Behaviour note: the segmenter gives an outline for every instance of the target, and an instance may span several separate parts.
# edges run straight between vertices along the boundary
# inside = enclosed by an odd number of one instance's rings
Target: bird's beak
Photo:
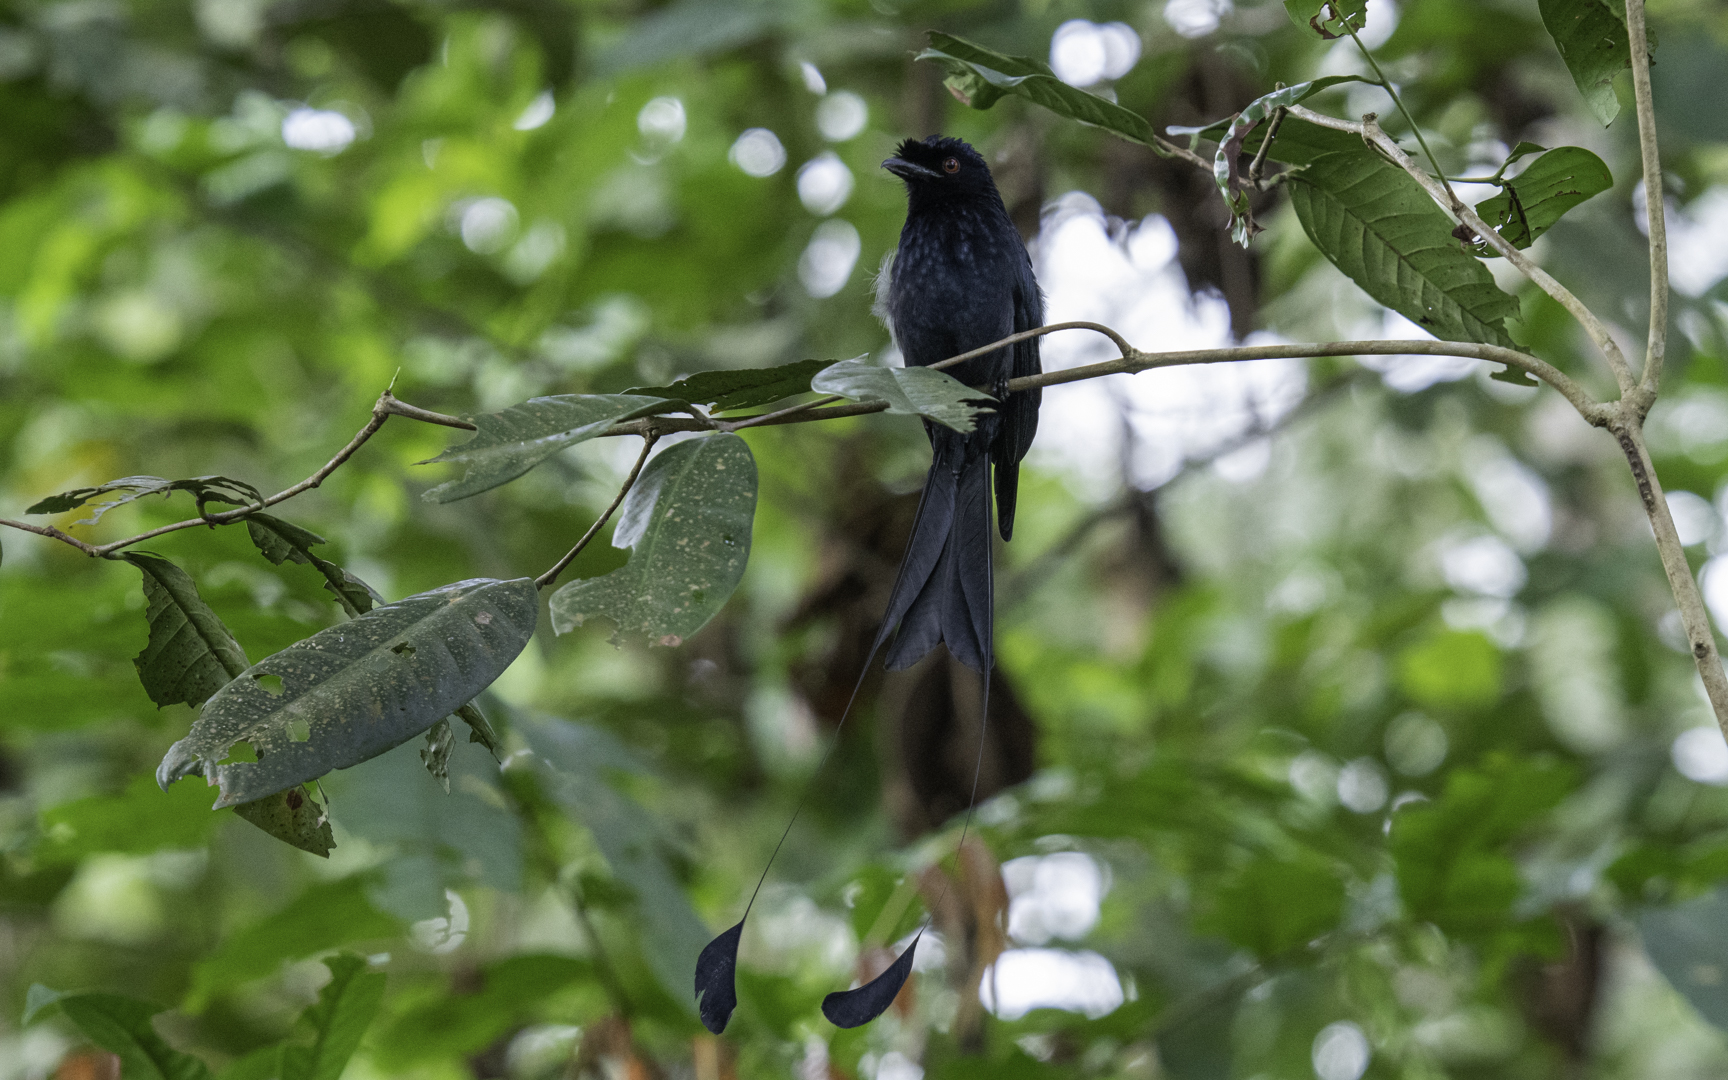
[[[937,179],[941,176],[933,170],[898,157],[894,157],[884,161],[881,166],[905,180],[910,181],[917,179]]]

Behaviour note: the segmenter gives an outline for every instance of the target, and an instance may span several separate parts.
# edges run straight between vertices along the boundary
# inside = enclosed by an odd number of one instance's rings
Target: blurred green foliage
[[[870,683],[761,895],[742,953],[739,1012],[723,1041],[700,1032],[688,976],[705,936],[733,922],[817,764],[885,591],[925,442],[910,418],[879,416],[745,432],[760,482],[748,570],[719,617],[677,649],[611,644],[611,625],[541,632],[481,702],[503,737],[502,760],[458,738],[443,791],[411,743],[322,780],[338,846],[322,861],[219,812],[195,777],[158,791],[153,767],[197,716],[184,702],[155,708],[132,667],[148,636],[138,570],[8,530],[0,583],[0,1078],[48,1075],[98,1046],[142,1075],[512,1077],[577,1075],[1047,1077],[1661,1077],[1725,1072],[1721,879],[1728,874],[1728,796],[1689,732],[1710,724],[1623,461],[1552,394],[1467,378],[1400,392],[1345,361],[1313,362],[1309,400],[1272,432],[1258,470],[1195,462],[1154,491],[1044,455],[1025,476],[1016,541],[1001,553],[998,621],[1005,708],[975,831],[1014,889],[1012,908],[955,863],[954,842],[972,759],[968,681],[935,668]],[[1252,253],[1235,250],[1212,178],[1006,95],[986,112],[953,101],[936,66],[912,60],[933,28],[1011,56],[1043,58],[1068,19],[1127,23],[1144,51],[1108,93],[1155,129],[1219,121],[1280,84],[1358,70],[1349,41],[1325,43],[1275,4],[511,1],[13,0],[0,21],[0,515],[120,476],[228,476],[273,491],[311,475],[364,425],[381,390],[444,414],[497,413],[538,394],[615,394],[692,375],[884,352],[868,279],[895,242],[904,200],[877,164],[900,138],[942,129],[982,147],[1027,235],[1064,192],[1088,191],[1114,223],[1164,215],[1191,288],[1227,299],[1236,331],[1336,340],[1383,314],[1316,253],[1291,209],[1270,199]],[[1543,31],[1548,4],[1370,0],[1364,33],[1391,30],[1379,55],[1451,175],[1491,173],[1520,140],[1588,148],[1615,183],[1550,227],[1530,251],[1632,341],[1642,336],[1647,295],[1627,79],[1585,84]],[[611,500],[640,443],[590,438],[513,483],[446,506],[419,497],[458,472],[422,463],[462,437],[397,418],[326,482],[276,512],[329,541],[317,551],[393,600],[473,577],[519,578],[548,568]],[[1664,485],[1696,497],[1695,566],[1728,546],[1717,494],[1728,473],[1727,296],[1720,281],[1676,297],[1668,381],[1650,431]],[[1728,20],[1704,0],[1658,1],[1657,105],[1672,206],[1699,216],[1728,182]],[[242,529],[182,531],[155,541],[254,662],[346,619],[317,566],[266,563]],[[1117,997],[1096,1008],[976,1009],[977,972],[1005,945],[1000,971],[1044,948],[1108,961]],[[930,909],[942,941],[906,1002],[871,1027],[838,1033],[817,1005],[912,932]],[[1524,288],[1511,338],[1598,390],[1611,385],[1557,305]],[[187,502],[147,496],[72,531],[100,543],[186,517]],[[1096,871],[1096,905],[1067,922],[1037,882],[1077,853]],[[1522,575],[1486,592],[1447,566],[1448,554],[1493,537]],[[1309,103],[1405,134],[1383,94],[1353,83]],[[854,181],[840,207],[799,196],[799,168],[830,153]],[[810,250],[856,237],[857,256],[839,291],[806,286]],[[773,131],[783,166],[752,176],[733,146],[751,128]],[[626,553],[596,542],[562,580],[615,572]]]

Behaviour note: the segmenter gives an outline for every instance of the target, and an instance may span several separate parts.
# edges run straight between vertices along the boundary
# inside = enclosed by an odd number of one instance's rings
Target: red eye
[[[956,158],[950,157],[944,161],[942,166],[944,171],[948,174],[952,175],[958,172],[960,168],[960,163]]]

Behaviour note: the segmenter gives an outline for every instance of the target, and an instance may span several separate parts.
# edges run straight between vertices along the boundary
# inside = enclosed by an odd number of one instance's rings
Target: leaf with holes
[[[1503,182],[1503,190],[1477,207],[1478,214],[1518,249],[1526,248],[1571,209],[1584,201],[1612,187],[1613,179],[1606,164],[1592,152],[1579,147],[1560,147],[1543,153],[1515,178]],[[1491,248],[1480,253],[1485,257],[1498,257]]]
[[[245,652],[213,610],[203,601],[192,579],[175,564],[157,555],[133,551],[120,556],[142,572],[149,634],[145,649],[133,660],[144,688],[158,708],[178,703],[199,706],[247,666]]]
[[[311,792],[297,785],[275,794],[232,806],[236,814],[253,825],[295,847],[326,858],[335,845],[328,813]]]
[[[256,513],[246,519],[248,532],[254,544],[270,563],[280,566],[284,561],[313,566],[325,579],[324,589],[332,593],[350,617],[358,616],[384,601],[382,597],[361,579],[334,563],[321,558],[311,551],[311,547],[328,543],[324,538],[301,527],[265,513]]]
[[[614,621],[619,634],[644,634],[652,644],[675,646],[699,630],[719,611],[739,583],[748,560],[757,493],[757,468],[748,446],[737,435],[723,434],[680,442],[651,459],[624,502],[613,537],[614,546],[632,550],[627,564],[604,576],[570,583],[556,591],[549,605],[555,630],[562,634],[595,616]]]
[[[1358,136],[1287,118],[1273,147],[1278,159],[1304,167],[1289,183],[1292,203],[1305,232],[1322,253],[1375,300],[1407,317],[1440,339],[1515,347],[1504,322],[1519,315],[1518,300],[1500,290],[1482,262],[1461,249],[1453,234],[1453,224],[1406,172],[1370,151]]]
[[[887,401],[889,413],[920,416],[962,433],[974,431],[977,414],[994,411],[980,403],[994,401],[987,393],[967,386],[942,371],[919,367],[892,368],[877,366],[861,359],[838,362],[812,381],[812,388],[822,393],[839,395],[861,401]]]
[[[133,998],[108,993],[58,993],[38,984],[30,987],[24,1019],[25,1025],[50,1008],[57,1008],[87,1039],[120,1058],[122,1076],[144,1080],[211,1080],[209,1068],[197,1058],[173,1049],[155,1030],[151,1019],[164,1008]]]
[[[949,34],[933,31],[928,34],[932,46],[919,54],[916,59],[937,61],[949,72],[944,81],[953,96],[974,109],[987,110],[1005,95],[1019,96],[1068,119],[1104,129],[1120,137],[1165,152],[1158,144],[1154,128],[1144,117],[1105,98],[1063,83],[1045,62],[1032,58],[1003,54]]]
[[[123,493],[119,498],[97,505],[89,518],[80,520],[77,524],[96,524],[107,511],[150,495],[169,495],[176,491],[186,491],[193,494],[201,515],[208,501],[240,506],[261,503],[265,496],[250,484],[221,476],[211,475],[174,481],[152,476],[126,477],[93,487],[80,488],[48,497],[27,508],[27,514],[50,514],[67,512],[80,507],[96,496],[118,491]]]
[[[163,788],[186,774],[200,774],[223,789],[216,807],[229,806],[270,795],[365,760],[418,735],[490,685],[527,645],[537,618],[537,594],[531,578],[509,580],[477,579],[456,583],[383,606],[303,640],[249,668],[209,700],[188,736],[172,746],[156,772]],[[240,743],[249,744],[257,761],[228,760]]]
[[[764,369],[721,370],[698,372],[667,386],[630,388],[623,393],[711,406],[717,411],[735,410],[768,404],[809,391],[812,377],[835,361],[802,360],[790,364]]]
[[[1618,116],[1620,105],[1612,83],[1619,72],[1629,69],[1631,62],[1628,31],[1625,23],[1623,2],[1617,7],[1603,0],[1538,0],[1540,16],[1588,108],[1605,127]]]
[[[598,436],[614,424],[667,408],[664,399],[632,395],[562,395],[535,398],[503,411],[466,417],[478,428],[475,437],[421,464],[450,462],[467,466],[464,476],[426,491],[425,499],[447,504],[513,481],[560,450]]]

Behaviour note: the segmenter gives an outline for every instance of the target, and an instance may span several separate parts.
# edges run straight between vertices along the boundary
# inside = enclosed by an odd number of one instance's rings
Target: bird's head
[[[882,166],[906,182],[909,193],[915,198],[943,199],[951,197],[980,196],[999,197],[984,158],[971,146],[958,138],[932,135],[922,141],[907,139],[900,144],[894,156],[884,161]]]

